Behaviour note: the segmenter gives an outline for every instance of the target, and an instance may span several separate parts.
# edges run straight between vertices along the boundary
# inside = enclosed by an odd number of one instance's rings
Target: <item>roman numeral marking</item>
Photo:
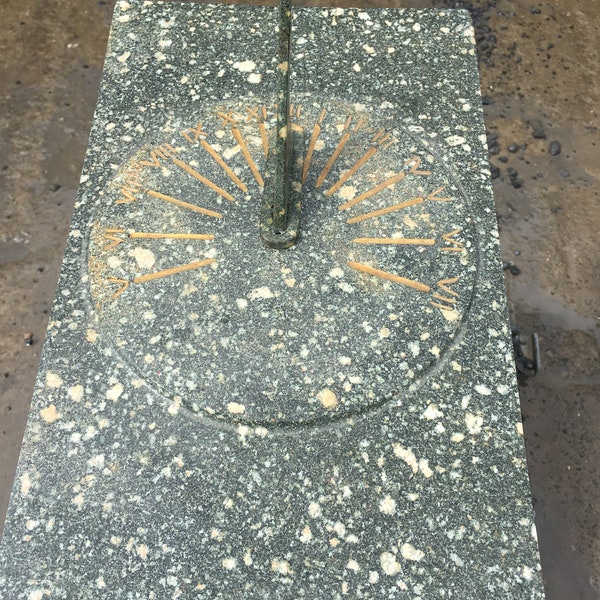
[[[169,144],[163,144],[156,149],[150,152],[151,161],[141,160],[139,161],[139,165],[150,167],[156,167],[160,168],[162,167],[161,163],[159,159],[167,159],[178,152]]]
[[[108,251],[114,248],[124,241],[116,234],[121,234],[126,233],[124,229],[109,228],[104,230],[103,238],[111,242],[101,249],[104,251]]]
[[[462,252],[464,249],[464,244],[457,240],[452,238],[463,230],[457,229],[442,235],[442,238],[445,243],[450,245],[441,248],[442,251],[447,251]]]
[[[149,196],[166,201],[182,208],[188,209],[210,217],[222,219],[223,215],[222,214],[181,200],[175,198],[153,190],[146,190],[146,192]]]
[[[349,267],[359,272],[369,275],[373,275],[382,279],[391,281],[422,292],[430,292],[431,288],[423,283],[398,276],[394,274],[374,268],[364,264],[351,261],[347,263]]]
[[[459,281],[458,277],[453,278],[443,279],[437,282],[437,287],[450,296],[443,296],[438,293],[433,293],[433,298],[441,302],[437,302],[431,301],[430,304],[435,307],[445,311],[453,311],[457,302],[458,293],[450,288],[449,286]]]

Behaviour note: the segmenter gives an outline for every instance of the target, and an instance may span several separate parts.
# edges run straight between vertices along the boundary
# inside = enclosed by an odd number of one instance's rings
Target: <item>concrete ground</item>
[[[600,373],[599,368],[600,254],[598,250],[600,170],[598,159],[600,88],[600,14],[596,0],[569,0],[561,8],[548,1],[508,0],[465,2],[415,0],[385,5],[404,6],[457,6],[470,8],[476,25],[486,119],[508,293],[515,326],[524,333],[537,332],[540,337],[543,368],[535,377],[523,375],[520,388],[532,490],[548,600],[600,599]],[[0,68],[2,85],[0,93],[0,461],[0,523],[3,522],[71,214],[100,77],[113,0],[66,0],[50,3],[34,0],[0,3]],[[383,2],[333,2],[334,5],[382,6]]]

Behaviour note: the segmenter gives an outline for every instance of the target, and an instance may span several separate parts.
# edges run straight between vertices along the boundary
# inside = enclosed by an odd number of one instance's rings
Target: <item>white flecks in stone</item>
[[[408,543],[404,543],[401,547],[400,551],[404,559],[414,561],[420,561],[425,556],[424,552],[420,550],[415,548],[415,547]]]
[[[496,388],[496,389],[501,395],[505,395],[509,393],[511,388],[508,385],[504,384],[499,384]]]
[[[314,518],[318,518],[322,516],[322,512],[321,508],[319,504],[315,502],[311,502],[309,505],[308,509],[308,513],[310,517]]]
[[[46,372],[46,383],[48,387],[53,388],[60,388],[63,384],[62,378],[58,375],[52,372]]]
[[[256,63],[251,60],[245,60],[247,61],[235,62],[232,67],[241,72],[245,72],[249,73],[253,71],[256,67]]]
[[[379,336],[381,339],[385,339],[389,338],[391,333],[389,328],[384,326],[384,327],[381,328],[379,332]]]
[[[470,395],[465,395],[461,400],[461,408],[464,410],[466,410],[470,403],[471,397]]]
[[[71,502],[76,505],[80,510],[84,503],[84,497],[82,493],[78,493],[75,497],[72,498]]]
[[[292,288],[294,288],[296,284],[296,279],[294,278],[286,278],[285,280],[284,278],[284,283],[287,287]]]
[[[338,403],[337,397],[333,391],[328,388],[323,388],[317,395],[317,397],[322,406],[327,409],[332,409],[336,407]]]
[[[242,298],[238,298],[236,301],[236,302],[238,309],[242,310],[246,309],[248,305],[248,301],[246,299]]]
[[[110,400],[116,401],[123,394],[124,388],[122,384],[118,382],[118,383],[114,384],[111,388],[106,391],[106,398]]]
[[[124,15],[118,16],[116,20],[121,23],[125,23],[130,21],[130,15],[126,15],[128,14]]]
[[[100,454],[91,458],[87,461],[87,465],[90,467],[95,468],[103,468],[105,462],[105,458],[104,454]]]
[[[293,573],[293,572],[288,561],[282,559],[274,558],[271,563],[271,570],[278,573],[282,575],[289,575]]]
[[[479,384],[474,387],[475,391],[482,395],[487,396],[491,395],[492,391],[486,386],[482,384]]]
[[[463,137],[458,135],[454,135],[446,138],[445,137],[445,142],[449,145],[453,147],[466,143],[466,139]]]
[[[352,363],[352,359],[350,357],[344,356],[342,356],[338,358],[338,361],[341,365],[346,366],[350,365]]]
[[[43,420],[48,423],[53,423],[61,418],[61,412],[60,414],[53,403],[47,407],[41,410],[40,414]]]
[[[106,586],[106,584],[103,576],[102,575],[98,577],[96,581],[96,587],[99,589],[104,589]]]
[[[136,552],[144,561],[147,560],[148,554],[148,548],[146,544],[142,544],[138,546],[137,545]]]
[[[410,466],[414,473],[418,473],[418,462],[416,457],[414,453],[409,449],[404,448],[400,443],[395,443],[393,447],[394,453],[397,457],[402,459],[409,466]]]
[[[167,412],[171,415],[175,415],[179,412],[181,405],[182,402],[181,397],[178,396],[174,397],[173,402],[168,406]]]
[[[468,430],[470,434],[475,435],[481,433],[483,422],[483,416],[475,415],[469,412],[465,416],[465,422]]]
[[[247,566],[252,566],[253,562],[250,549],[246,548],[246,550],[243,557],[243,561],[246,567]]]
[[[358,537],[354,534],[350,534],[346,536],[345,541],[348,543],[353,544],[357,544],[360,542],[359,541]]]
[[[35,529],[35,528],[39,526],[39,521],[34,520],[32,519],[28,519],[25,525],[27,530],[31,531]]]
[[[232,414],[243,414],[245,411],[245,406],[242,404],[235,402],[229,402],[227,405],[227,410]]]
[[[369,46],[368,44],[364,44],[366,45],[363,45],[363,50],[364,48],[365,52],[371,56],[375,56],[377,54],[375,50],[372,46]]]
[[[181,84],[185,84],[189,82],[189,76],[185,75],[181,77],[180,82]]]
[[[347,200],[351,200],[355,197],[358,189],[354,186],[349,185],[345,185],[340,188],[338,195],[341,199]]]
[[[27,598],[27,600],[43,600],[43,597],[48,594],[43,590],[38,589],[36,590],[32,590],[29,594]]]
[[[232,570],[236,568],[237,562],[235,558],[231,557],[222,560],[222,567],[227,570]]]
[[[369,583],[374,584],[376,584],[379,580],[379,573],[376,571],[370,571],[369,574],[369,580],[368,578]]]
[[[421,472],[426,478],[428,478],[432,477],[434,473],[430,467],[429,468],[429,463],[428,459],[419,459],[418,465]]]
[[[131,55],[131,52],[127,51],[118,57],[117,58],[118,61],[122,63],[125,63]]]
[[[438,359],[439,359],[441,352],[440,348],[436,345],[435,345],[428,351],[432,354]]]
[[[355,63],[352,68],[356,72],[360,72],[361,70],[361,66],[357,63]]]
[[[418,342],[416,341],[412,341],[408,343],[408,347],[412,354],[415,359],[420,353],[420,346]]]
[[[346,568],[356,573],[356,572],[360,571],[360,566],[356,560],[350,559],[347,564]]]
[[[262,286],[254,289],[249,292],[248,296],[250,300],[265,299],[269,299],[274,297],[274,295],[270,288],[266,286]]]
[[[134,249],[131,253],[136,261],[137,265],[141,268],[150,268],[154,265],[156,260],[155,256],[153,252],[149,250],[144,248],[139,247]]]
[[[82,385],[76,385],[71,387],[70,387],[68,391],[69,396],[72,400],[76,402],[80,402],[82,400],[83,396],[84,389]]]
[[[522,436],[523,434],[523,426],[522,422],[518,422],[515,424],[515,428],[518,434]]]
[[[533,577],[534,572],[533,571],[529,566],[524,566],[522,570],[522,572],[523,578],[527,580],[527,581],[531,581]]]
[[[391,496],[387,495],[379,502],[379,508],[382,513],[388,515],[393,515],[396,511],[396,502]]]
[[[329,540],[329,544],[334,548],[338,546],[340,542],[339,538],[335,537],[334,537]]]
[[[160,62],[165,61],[167,57],[166,58],[165,54],[159,51],[157,51],[154,55],[155,59]]]
[[[396,560],[396,556],[390,552],[383,552],[380,556],[380,561],[381,567],[384,573],[389,576],[393,576],[401,572],[402,567],[400,563]]]
[[[464,434],[459,432],[457,433],[452,434],[451,439],[451,441],[455,443],[459,443],[463,441],[465,438]]]
[[[413,31],[417,32],[421,31],[421,25],[419,23],[415,23],[412,28],[413,30]]]
[[[462,372],[462,367],[458,362],[454,361],[452,361],[451,365],[453,370],[454,370],[458,372]]]
[[[423,417],[428,420],[434,420],[442,417],[443,413],[439,410],[436,404],[429,404],[427,408],[423,413]]]
[[[257,84],[255,83],[260,83],[262,79],[262,75],[259,73],[252,73],[248,76],[247,81],[250,83]]]
[[[26,496],[29,494],[32,484],[29,473],[25,472],[20,479],[20,492],[22,496]]]
[[[313,535],[311,530],[309,526],[307,524],[303,529],[299,538],[302,543],[308,543],[313,539]]]

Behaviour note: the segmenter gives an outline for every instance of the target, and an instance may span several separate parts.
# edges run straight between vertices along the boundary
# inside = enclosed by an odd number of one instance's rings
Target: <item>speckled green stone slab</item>
[[[295,141],[292,187],[302,198],[298,240],[289,250],[265,248],[259,233],[259,216],[276,129],[277,49],[277,8],[117,1],[98,105],[0,553],[0,596],[16,600],[115,598],[299,599],[370,598],[530,599],[543,597],[485,143],[472,27],[467,12],[298,8],[295,12],[292,51],[291,115]]]

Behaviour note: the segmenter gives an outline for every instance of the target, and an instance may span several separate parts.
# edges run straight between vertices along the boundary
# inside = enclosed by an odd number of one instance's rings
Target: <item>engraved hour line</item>
[[[266,106],[263,105],[260,109],[260,116],[259,113],[259,107],[247,108],[248,115],[245,122],[249,122],[254,119],[258,124],[262,142],[265,159],[268,159],[269,146],[268,137],[265,122],[267,118],[267,111]]]
[[[219,165],[228,176],[242,192],[246,193],[248,190],[246,185],[242,182],[214,148],[203,138],[207,135],[202,129],[202,124],[200,121],[195,128],[180,131],[180,133],[190,144],[194,144],[197,140],[200,144],[211,156]],[[193,133],[193,138],[189,135]]]
[[[450,288],[449,286],[455,283],[459,280],[458,276],[453,278],[443,279],[437,282],[437,286],[443,291],[453,297],[442,296],[440,293],[433,293],[433,298],[443,303],[431,301],[430,304],[445,311],[450,311],[454,310],[458,297],[458,293]]]
[[[324,118],[326,113],[326,109],[322,109],[319,117],[313,128],[313,129],[306,156],[304,161],[302,177],[302,182],[304,185],[308,172],[312,159],[313,154],[315,147],[321,132],[321,124]]]
[[[349,261],[348,266],[359,272],[379,277],[379,278],[391,281],[422,292],[430,292],[432,288],[420,282],[401,277],[397,275],[362,264],[357,262]]]
[[[222,214],[196,205],[189,203],[183,201],[159,192],[152,190],[146,190],[147,194],[152,197],[163,200],[183,208],[191,210],[205,215],[211,217],[220,219],[224,217]]]
[[[177,274],[183,272],[197,269],[211,264],[216,262],[215,258],[210,258],[200,261],[196,261],[185,265],[169,268],[156,272],[133,278],[131,281],[114,277],[109,277],[108,280],[111,283],[119,284],[122,286],[112,295],[112,299],[118,298],[129,287],[130,283],[139,284]]]
[[[111,241],[111,243],[104,247],[102,251],[109,251],[124,241],[122,238],[118,237],[118,234],[124,235],[131,239],[175,239],[198,240],[214,240],[214,234],[175,233],[143,232],[131,232],[127,233],[124,229],[106,229],[103,237],[106,239]]]
[[[264,187],[264,181],[251,155],[246,142],[241,132],[238,127],[238,123],[232,115],[232,113],[217,112],[217,114],[222,120],[224,125],[226,124],[231,125],[231,131],[235,139],[240,146],[243,155],[256,181],[260,187]]]
[[[218,186],[214,183],[208,179],[203,176],[189,165],[179,159],[172,157],[172,161],[183,170],[194,177],[204,185],[224,198],[230,201],[234,201],[234,197],[226,191]]]
[[[441,250],[444,251],[449,251],[462,252],[464,249],[464,244],[457,240],[453,239],[453,235],[454,236],[462,231],[461,229],[457,229],[442,235],[442,239],[451,246],[442,247]]]
[[[352,134],[358,131],[364,124],[364,120],[360,119],[352,131],[348,130],[353,117],[349,115],[343,127],[344,132],[337,146],[318,177],[315,185],[318,189],[323,183],[328,174],[347,143],[350,139]]]
[[[388,133],[384,135],[383,130],[379,130],[372,139],[372,144],[363,156],[357,160],[355,164],[339,178],[337,182],[333,185],[325,192],[325,196],[331,196],[351,177],[355,175],[357,171],[365,165],[376,153],[379,149],[379,140],[387,141],[389,137]]]
[[[421,158],[417,156],[414,156],[404,163],[404,166],[411,165],[408,171],[409,172],[403,171],[395,175],[367,191],[353,199],[339,206],[339,210],[346,210],[371,197],[382,191],[388,187],[403,180],[407,174],[420,175],[430,175],[431,171],[423,171],[417,170],[421,163]]]
[[[401,210],[405,208],[423,203],[425,200],[444,201],[451,201],[451,199],[437,196],[437,194],[443,190],[445,186],[442,186],[427,196],[427,198],[419,197],[397,204],[380,209],[351,218],[346,221],[348,224],[352,224]]]

